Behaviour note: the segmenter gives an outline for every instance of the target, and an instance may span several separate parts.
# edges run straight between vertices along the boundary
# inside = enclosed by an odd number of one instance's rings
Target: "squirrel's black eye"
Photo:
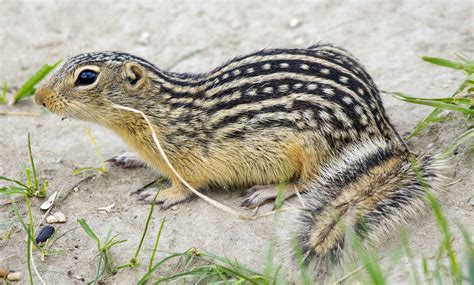
[[[81,71],[81,72],[76,80],[75,85],[78,86],[83,86],[93,84],[96,80],[98,76],[98,73],[94,71],[86,69],[86,70]]]

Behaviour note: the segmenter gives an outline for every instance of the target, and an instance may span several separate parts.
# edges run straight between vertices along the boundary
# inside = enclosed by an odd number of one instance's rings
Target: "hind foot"
[[[246,190],[243,194],[247,197],[242,201],[241,206],[249,208],[254,208],[259,206],[269,200],[273,200],[277,197],[280,190],[280,185],[276,184],[269,185],[256,185]],[[293,183],[288,183],[290,184],[285,185],[284,194],[284,198],[285,200],[295,195],[297,190]]]

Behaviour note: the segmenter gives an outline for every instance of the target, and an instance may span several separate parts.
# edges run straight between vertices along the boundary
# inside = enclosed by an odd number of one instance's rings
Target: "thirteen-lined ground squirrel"
[[[297,191],[304,193],[303,200],[306,206],[302,211],[298,238],[306,262],[316,261],[319,265],[338,263],[343,254],[345,234],[342,225],[351,226],[361,239],[376,239],[392,230],[426,205],[424,182],[436,191],[443,177],[439,173],[440,164],[430,156],[417,157],[411,154],[387,118],[377,89],[371,78],[357,60],[343,49],[329,45],[315,45],[305,49],[268,49],[233,59],[208,73],[200,74],[181,74],[163,71],[144,59],[121,52],[102,52],[81,54],[68,60],[64,65],[35,95],[35,102],[62,116],[94,121],[115,131],[146,163],[169,177],[172,186],[159,194],[158,201],[166,207],[189,198],[192,193],[185,189],[161,158],[152,139],[150,130],[141,115],[111,107],[116,104],[141,110],[150,118],[165,152],[176,169],[193,187],[200,188],[210,184],[234,187],[250,187],[243,205],[256,206],[277,195],[277,184],[283,180],[287,183],[286,196],[292,196]]]

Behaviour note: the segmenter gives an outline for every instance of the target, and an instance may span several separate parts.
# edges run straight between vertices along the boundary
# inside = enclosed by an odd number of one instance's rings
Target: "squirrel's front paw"
[[[192,196],[191,192],[181,188],[171,187],[160,191],[156,200],[156,204],[160,204],[163,209],[169,208],[171,206],[186,200]],[[141,199],[148,203],[152,203],[156,193],[156,189],[155,191],[146,191],[139,194]]]
[[[107,159],[106,162],[110,163],[118,167],[125,168],[135,168],[146,167],[146,163],[139,159],[137,155],[133,153],[127,152],[120,155]]]

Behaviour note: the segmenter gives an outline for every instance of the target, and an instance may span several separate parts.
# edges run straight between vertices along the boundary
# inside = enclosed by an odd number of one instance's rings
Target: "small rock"
[[[58,220],[54,215],[50,215],[46,217],[46,222],[50,224],[53,224],[58,222]]]
[[[7,280],[10,281],[20,281],[22,279],[22,275],[21,272],[10,272],[7,276]]]
[[[172,206],[171,209],[171,210],[175,211],[178,210],[178,206],[174,205],[176,206]]]
[[[433,145],[433,143],[429,143],[427,146],[428,149],[432,147]]]
[[[144,45],[148,45],[150,42],[151,34],[148,32],[142,32],[137,40],[138,43]]]
[[[301,24],[298,18],[293,18],[288,22],[288,26],[293,29],[297,27]]]
[[[67,220],[66,216],[61,212],[57,212],[53,214],[54,218],[55,216],[56,218],[57,219],[59,223],[65,223]]]
[[[49,209],[53,204],[58,194],[58,192],[55,192],[49,196],[47,200],[40,205],[40,209],[45,211]]]
[[[51,215],[46,218],[46,222],[50,224],[57,223],[63,223],[67,221],[67,219],[65,215],[61,212],[57,212],[52,215]]]
[[[474,206],[474,197],[471,197],[469,201],[470,205],[473,206]]]
[[[75,192],[78,192],[80,190],[79,187],[78,188],[77,186],[73,188],[74,193]]]

